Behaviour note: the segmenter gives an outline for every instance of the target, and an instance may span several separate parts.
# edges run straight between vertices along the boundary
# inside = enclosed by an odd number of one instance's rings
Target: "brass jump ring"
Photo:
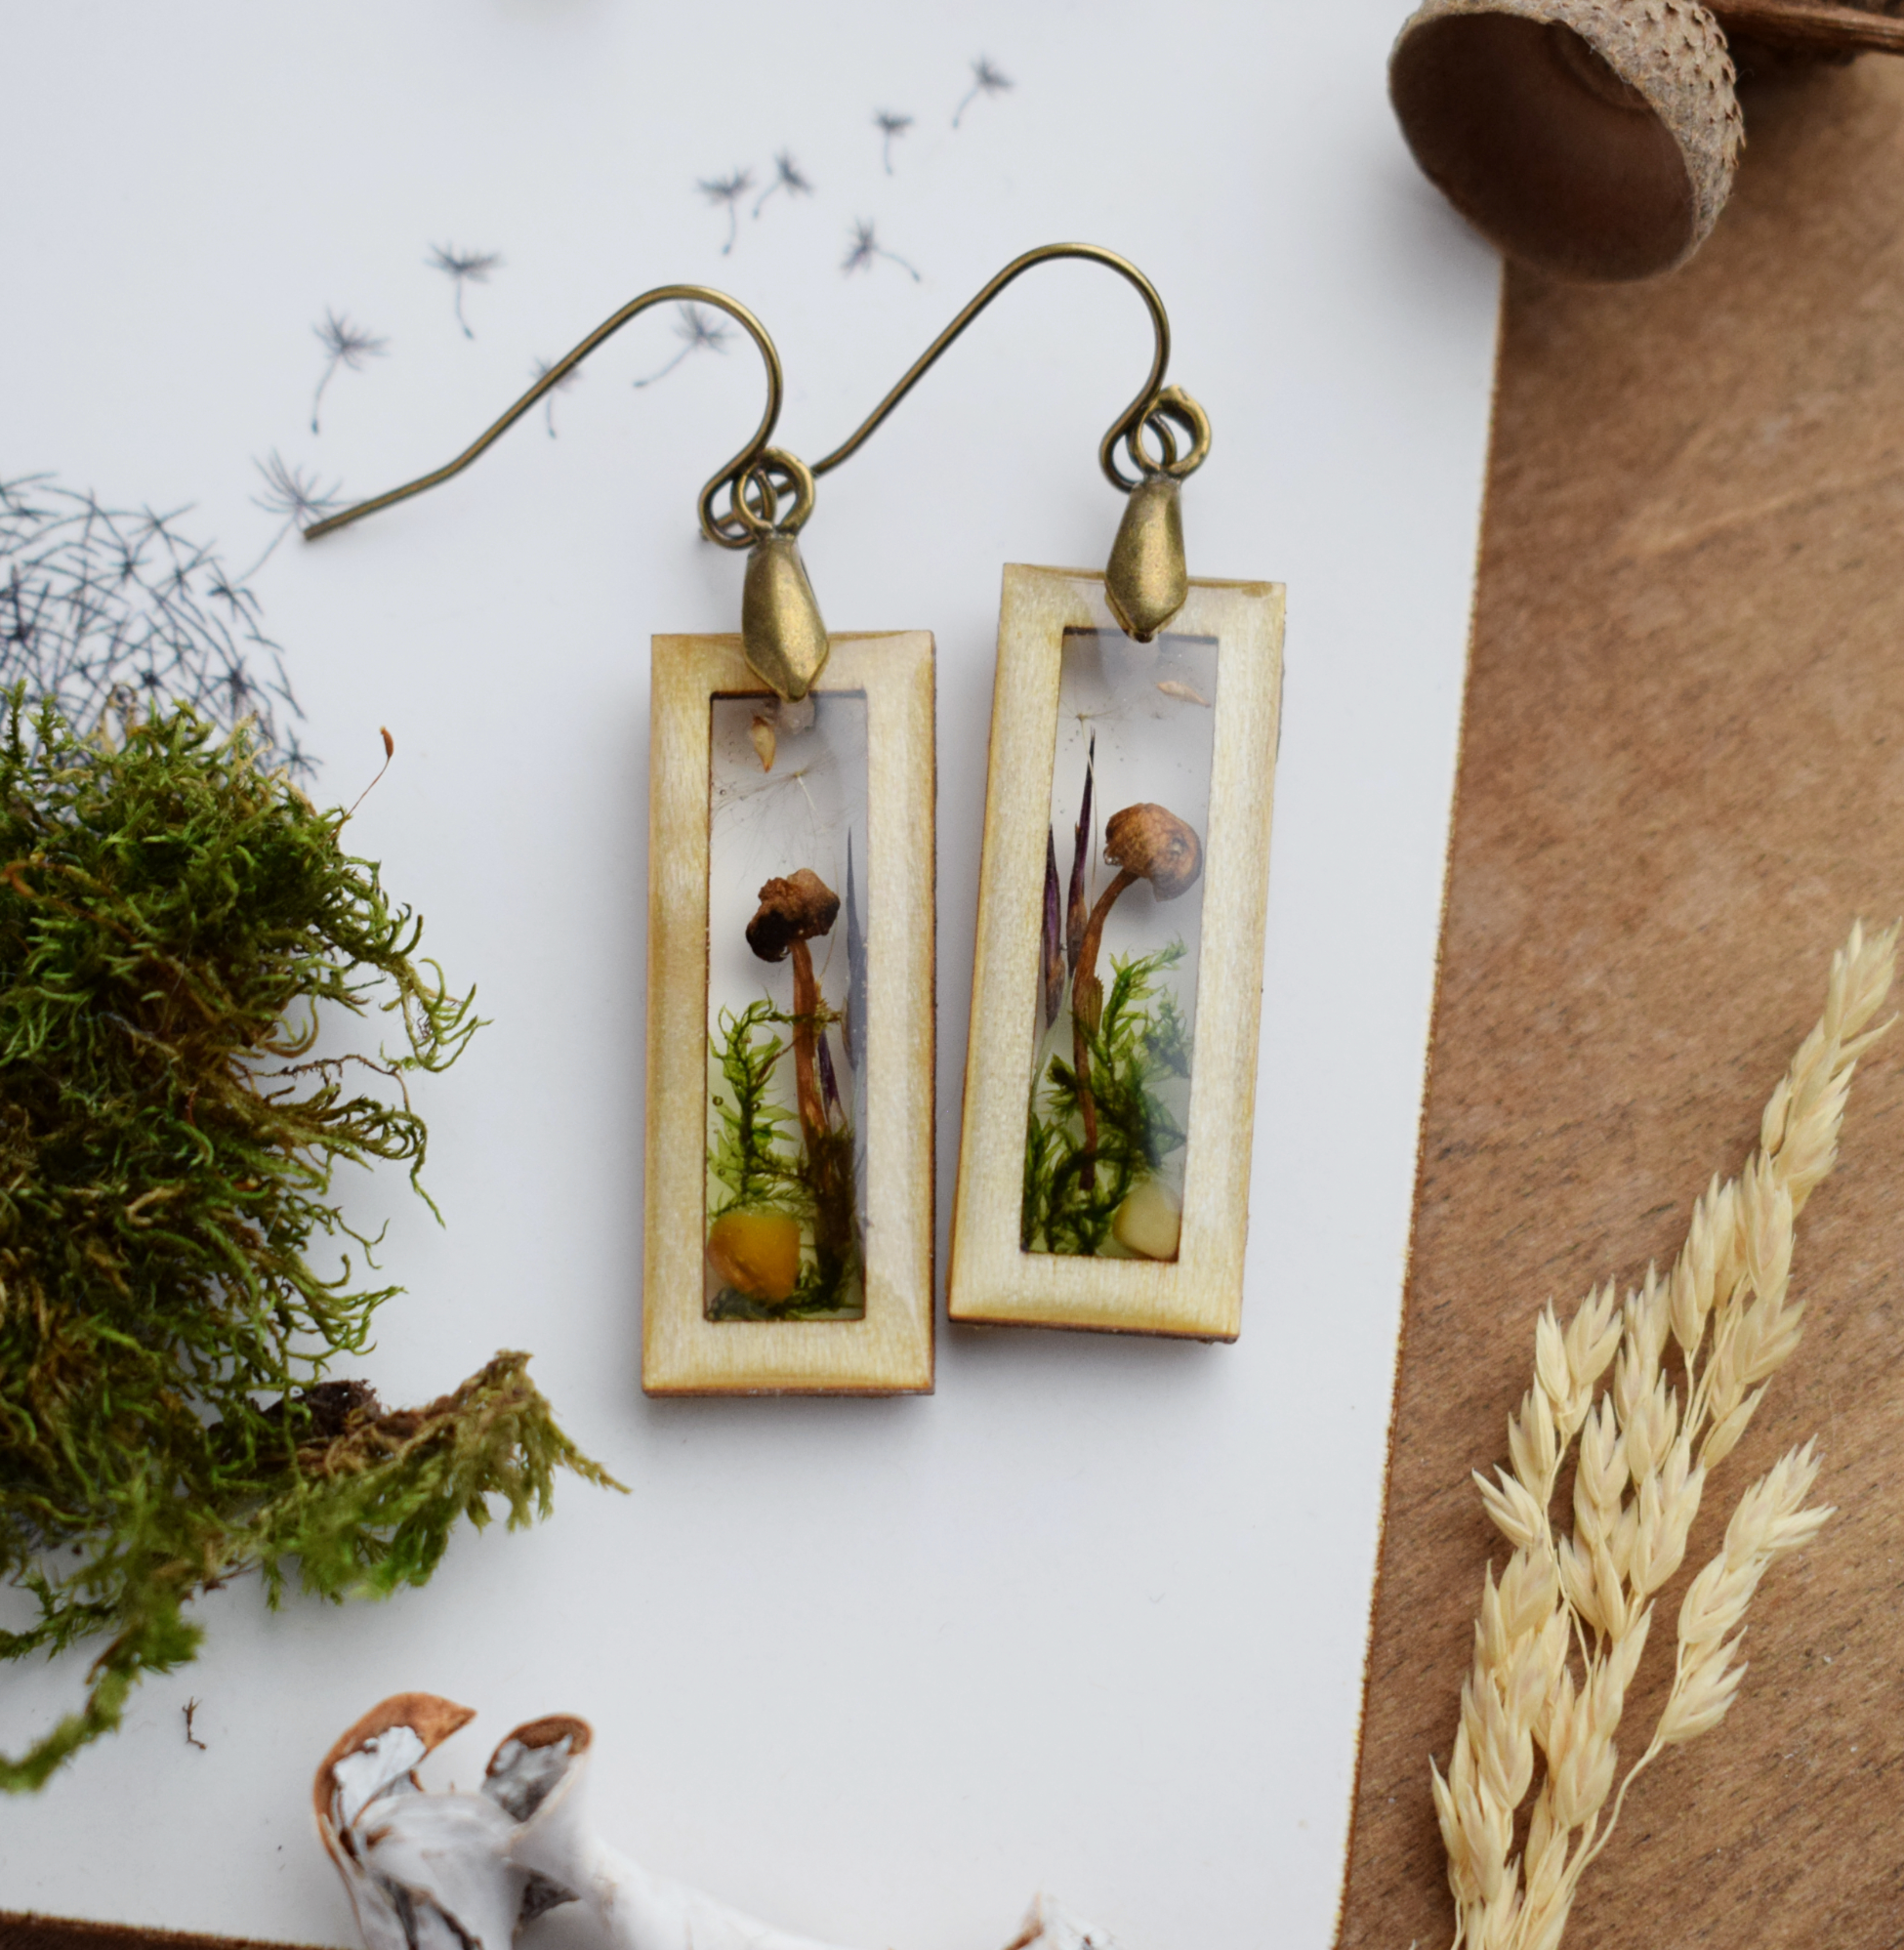
[[[1134,463],[1146,477],[1168,472],[1178,461],[1178,445],[1176,436],[1167,418],[1160,413],[1153,412],[1134,428],[1127,443],[1127,451]],[[1142,443],[1146,428],[1155,431],[1162,451],[1160,460],[1153,462]]]
[[[1125,448],[1133,463],[1146,478],[1160,474],[1180,480],[1186,477],[1202,465],[1210,450],[1212,435],[1210,419],[1198,402],[1177,386],[1161,391],[1126,436]],[[1153,460],[1144,445],[1144,428],[1154,429],[1163,451],[1160,460]],[[1179,459],[1171,422],[1190,436],[1189,452]]]
[[[748,548],[772,534],[795,535],[811,515],[816,493],[812,471],[796,456],[782,449],[765,448],[740,469],[731,469],[710,481],[701,494],[700,513],[704,532],[724,548]],[[714,499],[724,486],[727,496],[726,509],[717,512]],[[790,494],[792,504],[784,518],[780,514],[780,495]]]
[[[767,468],[757,463],[739,479],[731,493],[732,509],[757,540],[772,532],[777,520],[779,498]]]

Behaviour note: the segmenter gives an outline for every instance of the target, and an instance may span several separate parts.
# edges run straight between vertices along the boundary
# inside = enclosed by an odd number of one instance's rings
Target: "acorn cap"
[[[1703,243],[1728,195],[1744,134],[1725,38],[1713,15],[1694,0],[1427,0],[1402,28],[1389,62],[1390,99],[1416,161],[1463,215],[1502,250],[1558,276],[1584,280],[1634,280],[1674,269]]]
[[[1184,822],[1161,806],[1145,803],[1128,807],[1111,815],[1105,830],[1105,858],[1149,882],[1158,900],[1175,899],[1195,884],[1202,871],[1201,846],[1196,833]]]
[[[774,963],[783,960],[794,942],[828,934],[840,910],[840,899],[811,870],[803,868],[789,878],[772,878],[760,889],[761,906],[745,931],[748,944],[758,958]]]

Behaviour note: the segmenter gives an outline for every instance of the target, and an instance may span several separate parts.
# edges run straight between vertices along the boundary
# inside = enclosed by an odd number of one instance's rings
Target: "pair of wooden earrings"
[[[310,528],[312,539],[455,476],[625,322],[668,301],[714,305],[744,326],[767,367],[767,407],[754,438],[700,492],[702,532],[748,555],[739,634],[652,640],[643,1386],[650,1393],[929,1392],[933,1377],[934,913],[934,644],[927,633],[827,635],[799,552],[817,478],[851,456],[982,309],[1020,273],[1052,259],[1082,258],[1113,269],[1143,296],[1156,336],[1149,378],[1099,445],[1101,470],[1130,499],[1105,571],[1005,568],[948,1313],[955,1320],[1234,1340],[1239,1330],[1283,619],[1280,586],[1187,577],[1179,487],[1209,451],[1210,423],[1192,398],[1165,385],[1170,326],[1159,295],[1136,266],[1095,245],[1055,244],[1015,259],[975,296],[847,441],[810,467],[770,443],[782,398],[781,362],[761,321],[725,294],[690,285],[645,292],[600,325],[449,466]]]

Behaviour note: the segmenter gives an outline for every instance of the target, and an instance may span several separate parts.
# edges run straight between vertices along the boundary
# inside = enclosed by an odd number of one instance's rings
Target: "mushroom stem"
[[[1105,922],[1116,899],[1141,876],[1127,867],[1120,870],[1091,911],[1081,942],[1072,989],[1074,1065],[1085,1141],[1078,1182],[1082,1190],[1094,1190],[1097,1134],[1097,1111],[1090,1080],[1091,1058],[1085,1020],[1087,984],[1096,984],[1096,965]],[[1096,1011],[1090,1028],[1097,1029]]]
[[[809,1152],[825,1130],[825,1116],[816,1074],[816,1019],[821,1001],[809,948],[805,940],[794,940],[790,952],[793,974],[793,1032],[798,1108]]]
[[[793,1030],[797,1100],[815,1202],[814,1247],[822,1281],[830,1285],[838,1276],[851,1250],[852,1189],[846,1147],[828,1121],[817,1074],[818,1019],[823,1002],[807,941],[797,938],[789,949],[793,972]]]
[[[830,933],[842,903],[811,869],[802,868],[789,877],[769,879],[761,889],[761,906],[747,929],[748,945],[758,958],[771,963],[793,958],[793,1035],[798,1111],[807,1154],[807,1178],[814,1198],[814,1247],[821,1282],[829,1292],[837,1287],[850,1260],[853,1246],[853,1194],[850,1134],[831,1129],[816,1064],[822,1004],[807,941]]]

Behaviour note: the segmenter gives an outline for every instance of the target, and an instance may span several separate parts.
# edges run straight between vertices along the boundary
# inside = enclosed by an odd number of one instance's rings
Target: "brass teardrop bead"
[[[1131,492],[1113,546],[1105,575],[1106,600],[1121,627],[1138,643],[1149,643],[1180,612],[1189,593],[1179,480],[1161,474],[1148,477]]]
[[[758,541],[749,552],[742,593],[742,637],[745,656],[751,668],[784,699],[797,701],[805,696],[823,669],[830,649],[826,630],[795,538],[785,534],[770,534]]]

